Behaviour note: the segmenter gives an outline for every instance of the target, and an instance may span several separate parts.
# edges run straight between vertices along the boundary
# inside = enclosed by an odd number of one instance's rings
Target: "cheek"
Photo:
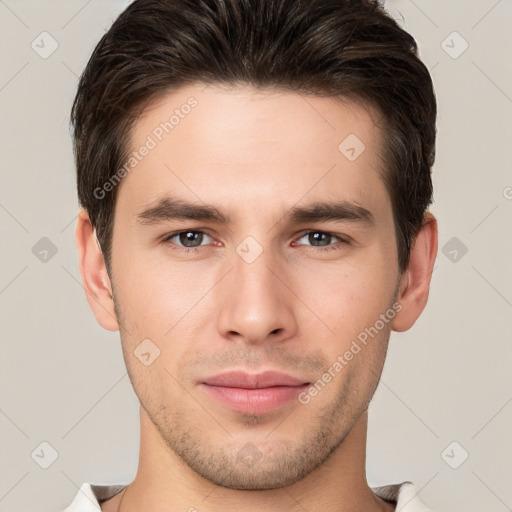
[[[305,306],[314,313],[316,323],[320,322],[324,324],[326,337],[331,338],[338,343],[342,343],[355,337],[365,328],[374,324],[390,305],[395,283],[394,276],[384,259],[383,254],[376,252],[373,257],[362,259],[356,263],[352,262],[332,264],[317,264],[307,269],[303,269],[295,282],[298,290],[297,295]]]
[[[162,360],[169,360],[163,350],[172,347],[173,359],[180,353],[189,350],[191,341],[199,336],[206,317],[211,318],[214,312],[208,299],[220,276],[210,268],[200,268],[198,263],[168,262],[148,263],[149,258],[130,257],[130,261],[126,260],[118,267],[122,282],[116,288],[116,294],[119,288],[120,306],[132,343],[147,338],[153,340],[162,351]]]

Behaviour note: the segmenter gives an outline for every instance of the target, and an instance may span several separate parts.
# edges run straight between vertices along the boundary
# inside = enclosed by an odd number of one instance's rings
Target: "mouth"
[[[303,380],[281,372],[269,371],[257,374],[251,374],[239,371],[234,371],[207,378],[200,382],[200,386],[207,394],[218,402],[234,411],[249,414],[266,414],[282,407],[297,398],[298,395],[309,387],[310,383]]]

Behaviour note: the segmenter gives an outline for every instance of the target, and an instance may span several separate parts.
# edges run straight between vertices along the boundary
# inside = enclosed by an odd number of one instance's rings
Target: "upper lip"
[[[231,371],[207,378],[202,381],[203,384],[230,387],[236,387],[240,388],[253,389],[277,386],[297,386],[307,384],[305,381],[284,373],[276,371],[267,371],[256,374],[252,374],[241,371]]]

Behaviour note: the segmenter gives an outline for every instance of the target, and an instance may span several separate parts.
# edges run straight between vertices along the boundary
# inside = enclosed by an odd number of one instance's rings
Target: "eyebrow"
[[[319,221],[353,221],[370,226],[375,226],[375,219],[372,213],[367,209],[355,203],[345,200],[330,202],[316,202],[305,207],[294,207],[283,217],[287,220],[293,223],[299,223]]]
[[[136,218],[137,222],[143,225],[150,225],[169,220],[193,220],[215,222],[225,224],[229,224],[231,221],[230,217],[225,214],[217,208],[213,206],[196,204],[189,203],[180,199],[168,197],[164,197],[137,214]]]
[[[180,199],[166,196],[151,204],[142,211],[136,215],[136,222],[142,225],[152,225],[171,220],[192,220],[225,224],[229,224],[233,221],[230,216],[213,205],[195,204],[184,201]],[[369,210],[353,202],[343,200],[339,201],[318,202],[302,207],[294,206],[281,218],[294,224],[319,221],[349,221],[364,224],[370,227],[375,226],[375,217]]]

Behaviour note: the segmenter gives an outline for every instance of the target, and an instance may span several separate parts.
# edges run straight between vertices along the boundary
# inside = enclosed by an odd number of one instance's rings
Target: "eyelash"
[[[319,230],[310,230],[301,234],[298,240],[312,233],[319,233],[339,239],[339,242],[324,247],[310,246],[310,250],[325,252],[333,250],[338,250],[337,244],[340,243],[346,245],[350,243],[349,237],[343,237],[332,233]],[[172,233],[164,237],[162,243],[166,245],[172,245],[173,250],[180,250],[189,253],[196,252],[203,246],[193,247],[186,247],[172,243],[170,240],[183,233],[199,233],[207,236],[211,236],[201,230],[184,230]]]

